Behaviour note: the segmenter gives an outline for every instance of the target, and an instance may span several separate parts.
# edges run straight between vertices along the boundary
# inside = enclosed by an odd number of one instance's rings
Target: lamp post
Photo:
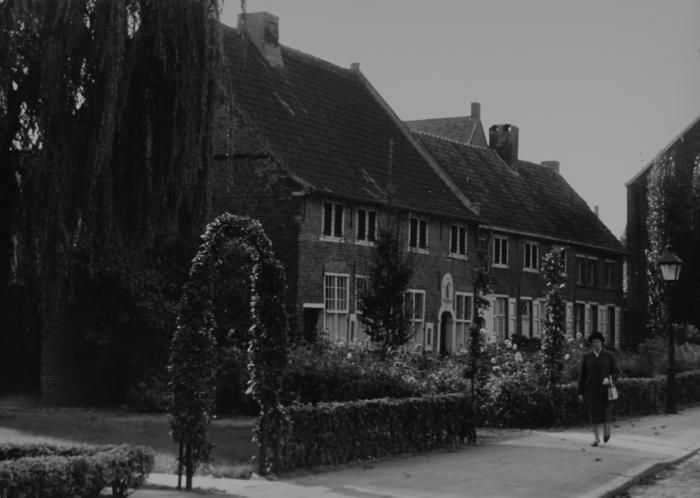
[[[670,309],[667,318],[667,332],[669,340],[668,351],[667,384],[667,393],[666,414],[672,414],[677,413],[675,398],[675,334],[671,324]],[[670,245],[667,245],[658,262],[667,291],[670,284],[674,283],[678,280],[682,264],[682,260],[674,253]]]

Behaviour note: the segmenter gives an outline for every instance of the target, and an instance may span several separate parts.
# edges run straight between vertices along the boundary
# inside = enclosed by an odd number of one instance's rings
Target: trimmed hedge
[[[127,496],[130,490],[141,486],[151,470],[154,460],[154,452],[148,448],[128,445],[110,445],[92,446],[88,445],[66,446],[43,444],[0,444],[0,495],[4,498],[29,498],[98,497],[104,487],[111,487],[113,496],[122,497]]]
[[[480,422],[490,426],[505,427],[538,427],[556,424],[573,424],[587,422],[587,415],[583,405],[579,402],[576,384],[568,384],[560,386],[562,409],[557,411],[557,419],[552,421],[552,411],[547,394],[542,387],[530,383],[526,384],[515,382],[500,387],[499,399],[493,399],[484,404],[480,414]],[[621,398],[615,402],[614,413],[619,416],[637,416],[663,412],[666,405],[666,376],[659,376],[652,378],[620,378],[616,384]],[[700,370],[681,372],[676,375],[676,400],[679,405],[700,402]]]
[[[274,457],[274,467],[277,472],[295,469],[337,464],[411,452],[423,452],[440,448],[455,448],[475,439],[474,412],[469,398],[463,394],[448,394],[417,398],[391,399],[387,398],[341,403],[321,403],[314,405],[293,405],[285,408],[287,424]]]

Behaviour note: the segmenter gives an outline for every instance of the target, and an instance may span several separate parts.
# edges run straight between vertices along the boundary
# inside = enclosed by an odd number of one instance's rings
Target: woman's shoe
[[[591,446],[595,447],[599,446],[600,441],[599,440],[595,440],[592,444],[591,442]]]
[[[606,436],[605,434],[603,439],[606,444],[610,439],[610,434],[607,434]]]

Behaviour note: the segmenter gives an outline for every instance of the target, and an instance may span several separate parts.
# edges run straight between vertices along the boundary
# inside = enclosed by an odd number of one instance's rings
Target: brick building
[[[622,246],[559,174],[557,164],[538,165],[517,159],[517,128],[509,125],[491,127],[489,148],[480,118],[480,106],[474,103],[469,117],[402,123],[354,64],[345,69],[278,44],[277,17],[262,12],[240,17],[238,29],[225,28],[223,44],[227,59],[226,81],[234,93],[234,104],[222,103],[214,210],[246,214],[261,220],[287,273],[294,330],[309,337],[323,329],[334,339],[352,341],[362,338],[356,298],[366,279],[370,253],[379,226],[396,227],[408,251],[414,254],[415,270],[406,301],[415,330],[414,341],[433,351],[461,350],[471,321],[471,280],[478,244],[488,244],[496,287],[484,328],[500,339],[512,334],[537,335],[543,330],[543,282],[538,270],[540,257],[550,246],[567,246],[569,331],[601,330],[617,340],[620,326]]]
[[[558,161],[548,161],[538,165],[518,158],[519,129],[509,124],[490,126],[488,147],[485,142],[478,104],[473,104],[469,118],[448,118],[408,122],[419,142],[440,165],[468,199],[480,206],[481,223],[479,229],[489,248],[490,270],[495,286],[490,308],[486,313],[487,328],[500,340],[516,333],[530,337],[542,334],[544,323],[544,281],[539,272],[540,258],[551,248],[565,247],[564,255],[567,334],[574,336],[578,332],[586,335],[598,330],[617,346],[621,345],[622,267],[625,253],[621,244],[560,174]],[[462,122],[468,126],[444,126]],[[458,136],[464,130],[468,135]]]
[[[700,117],[698,117],[676,137],[651,161],[627,183],[627,217],[626,236],[629,253],[628,264],[628,291],[627,295],[628,319],[627,335],[629,344],[636,344],[643,341],[648,335],[647,325],[649,318],[647,307],[647,266],[645,252],[649,247],[647,227],[649,174],[655,163],[667,167],[673,163],[677,168],[677,175],[675,180],[679,189],[676,193],[685,200],[691,200],[692,194],[693,177],[698,174],[700,162]],[[675,252],[684,260],[679,282],[671,289],[671,320],[676,323],[690,323],[700,328],[700,264],[697,260],[700,242],[700,212],[697,205],[690,204],[686,206],[674,222],[684,224],[671,234],[671,240]],[[695,223],[693,229],[684,222]]]

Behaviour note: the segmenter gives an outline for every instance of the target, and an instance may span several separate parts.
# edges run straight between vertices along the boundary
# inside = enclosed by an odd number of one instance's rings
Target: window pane
[[[412,217],[410,220],[409,247],[417,247],[418,233],[418,220]]]
[[[338,237],[342,237],[342,232],[343,210],[343,206],[340,204],[335,204],[335,219],[334,232],[334,236]]]
[[[501,264],[507,265],[508,263],[508,240],[506,239],[501,239]]]
[[[371,241],[376,241],[376,212],[372,211],[368,211],[369,216],[369,220],[368,227],[369,227],[368,234],[368,240]]]
[[[323,234],[327,236],[332,236],[332,203],[324,203],[324,209],[323,230]]]
[[[464,317],[466,321],[472,322],[473,320],[473,298],[470,296],[466,296],[465,299],[465,313]]]
[[[358,209],[357,214],[358,212],[357,219],[357,240],[366,240],[366,211],[363,209]]]
[[[531,265],[531,246],[528,242],[525,245],[525,267],[530,269]]]
[[[460,230],[459,245],[460,243],[459,252],[460,254],[465,255],[466,253],[466,230],[464,227],[460,227],[459,232]]]
[[[456,319],[459,320],[464,319],[465,311],[464,306],[464,302],[465,296],[461,295],[457,295],[456,298]]]
[[[458,232],[458,227],[457,227],[453,225],[451,227],[451,241],[450,252],[454,254],[455,253],[457,253],[458,241],[457,242]]]
[[[425,220],[420,220],[420,248],[424,249],[427,248],[427,224]]]

